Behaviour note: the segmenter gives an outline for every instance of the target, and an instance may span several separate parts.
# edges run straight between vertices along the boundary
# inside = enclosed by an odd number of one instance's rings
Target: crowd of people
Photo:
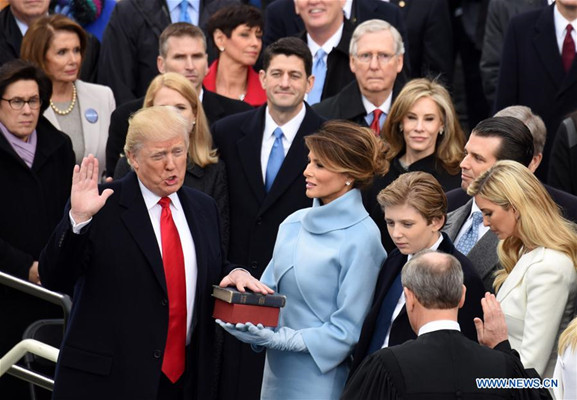
[[[577,399],[577,4],[572,0],[515,1],[501,0],[136,0],[69,2],[10,0],[0,13],[0,156],[0,172],[14,193],[0,199],[0,271],[70,296],[73,304],[55,368],[53,398],[110,399],[382,399],[455,397]],[[288,299],[276,327],[213,320],[212,285],[230,286],[263,294],[280,293]],[[57,308],[2,286],[0,316],[8,327],[0,332],[0,357],[16,344],[31,322],[58,316]],[[520,378],[555,384],[527,390],[481,388],[475,378]],[[15,377],[1,376],[0,397],[28,399],[30,389]],[[52,395],[39,389],[39,399]]]

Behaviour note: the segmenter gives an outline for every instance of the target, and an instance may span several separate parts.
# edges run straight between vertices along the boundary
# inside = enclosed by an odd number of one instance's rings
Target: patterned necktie
[[[193,23],[191,22],[190,16],[188,12],[188,0],[183,0],[180,4],[180,15],[179,22]]]
[[[573,28],[571,24],[568,24],[566,30],[566,35],[562,47],[562,60],[563,66],[566,72],[569,72],[574,59],[576,50],[574,41],[571,34]]]
[[[278,127],[274,130],[273,135],[275,136],[275,140],[269,156],[266,172],[265,181],[265,188],[268,193],[271,187],[282,164],[285,156],[283,144],[282,140],[283,134],[282,130]]]
[[[326,71],[327,67],[324,59],[326,52],[321,48],[319,48],[315,56],[315,62],[313,66],[313,74],[315,78],[314,85],[312,89],[309,93],[307,99],[308,104],[311,105],[315,104],[321,101],[321,98],[325,81],[326,75]]]
[[[162,208],[160,224],[163,262],[169,303],[169,320],[167,337],[162,367],[162,371],[171,382],[175,383],[184,372],[185,361],[186,324],[187,316],[186,293],[184,258],[179,235],[170,210],[170,200],[167,196],[158,200]]]
[[[380,125],[380,118],[383,113],[383,111],[377,108],[373,112],[373,120],[370,126],[370,127],[373,131],[375,135],[375,136],[379,137],[381,128]]]
[[[482,223],[483,219],[482,213],[479,211],[475,211],[472,215],[472,223],[470,227],[460,239],[456,246],[457,250],[459,250],[462,254],[467,255],[476,243],[478,238],[480,224]]]

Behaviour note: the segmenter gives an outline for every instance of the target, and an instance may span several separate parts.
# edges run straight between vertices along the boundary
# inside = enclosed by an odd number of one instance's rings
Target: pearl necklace
[[[66,110],[61,110],[56,107],[53,102],[51,98],[50,101],[50,106],[54,111],[55,112],[60,115],[68,115],[74,108],[76,103],[77,95],[77,91],[75,86],[73,82],[73,93],[71,102],[69,106]]]

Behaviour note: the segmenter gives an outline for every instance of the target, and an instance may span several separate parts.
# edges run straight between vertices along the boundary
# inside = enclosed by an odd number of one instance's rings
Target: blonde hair
[[[447,209],[447,198],[441,185],[431,174],[420,171],[415,171],[402,174],[378,194],[377,200],[383,209],[389,206],[398,206],[406,204],[412,207],[430,224],[434,218],[445,221]]]
[[[515,266],[524,251],[538,247],[543,247],[559,251],[569,256],[577,269],[577,226],[563,217],[558,207],[536,177],[532,174],[528,168],[517,162],[509,160],[503,160],[497,162],[494,166],[477,178],[468,188],[468,195],[473,196],[479,196],[507,210],[512,207],[518,214],[515,236],[511,236],[499,242],[498,251],[499,259],[503,269],[496,272],[494,286],[497,291],[504,281]]]
[[[459,165],[464,155],[464,146],[465,138],[448,91],[440,84],[435,81],[426,78],[412,79],[405,85],[394,102],[384,124],[381,135],[390,147],[386,158],[390,161],[407,149],[401,126],[403,119],[418,100],[422,98],[430,98],[436,103],[440,111],[443,124],[443,135],[438,135],[434,153],[438,163],[450,174],[457,174],[460,170]]]
[[[573,348],[577,352],[577,318],[574,318],[568,325],[566,329],[562,333],[559,338],[558,349],[558,354],[561,355],[569,348]]]
[[[386,148],[383,142],[373,134],[371,130],[348,121],[334,120],[326,122],[316,133],[305,137],[305,142],[309,150],[313,152],[329,171],[348,175],[354,180],[353,187],[362,189],[371,184],[375,174],[385,175],[389,168],[389,164],[385,157]]]
[[[188,149],[189,156],[191,161],[199,166],[204,167],[209,164],[214,164],[218,162],[217,150],[213,148],[213,143],[207,120],[202,105],[199,100],[198,95],[192,84],[184,77],[178,73],[168,72],[167,73],[159,75],[153,79],[148,88],[145,96],[143,108],[149,107],[153,106],[154,98],[160,89],[165,87],[176,91],[184,97],[188,101],[195,116],[195,123],[190,131],[190,139]]]
[[[189,122],[174,107],[154,106],[141,109],[131,116],[124,149],[125,154],[137,154],[146,141],[161,141],[170,140],[181,135],[187,147],[189,144]]]

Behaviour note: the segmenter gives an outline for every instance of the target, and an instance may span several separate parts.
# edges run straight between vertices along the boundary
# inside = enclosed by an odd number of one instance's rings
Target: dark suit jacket
[[[80,235],[73,234],[67,211],[40,257],[40,272],[44,286],[52,290],[70,293],[74,286],[74,303],[68,326],[58,359],[54,395],[54,399],[67,398],[98,399],[113,398],[156,399],[168,326],[168,303],[165,276],[160,251],[135,174],[131,173],[123,179],[106,185],[114,190],[113,194]],[[210,295],[212,288],[231,268],[226,265],[221,253],[217,206],[211,198],[193,189],[182,187],[178,193],[194,241],[197,261],[197,278],[191,342],[187,349],[191,352],[184,379],[190,379],[190,398],[211,399],[210,387],[214,379],[214,323],[211,316],[214,303]]]
[[[389,255],[382,268],[377,281],[373,304],[364,322],[359,341],[355,349],[351,374],[368,355],[369,346],[375,333],[377,319],[384,299],[392,284],[401,271],[407,260],[407,256],[395,249]],[[476,330],[473,321],[474,317],[482,317],[481,299],[485,292],[482,282],[469,260],[461,253],[457,251],[448,236],[443,233],[443,240],[440,244],[438,250],[456,257],[461,264],[464,275],[464,283],[467,289],[465,304],[459,311],[458,320],[464,335],[471,340],[477,341]],[[400,344],[416,337],[410,325],[406,310],[405,306],[393,322],[389,339],[389,346]]]
[[[377,200],[377,197],[380,191],[385,188],[402,174],[407,172],[422,171],[432,174],[439,182],[445,190],[460,186],[460,175],[451,175],[436,163],[436,156],[433,154],[415,162],[409,166],[408,171],[404,169],[398,161],[399,157],[394,158],[391,163],[390,170],[383,176],[376,176],[371,186],[363,191],[363,202],[368,212],[379,228],[383,245],[388,252],[396,248],[388,232],[383,211]]]
[[[304,143],[304,136],[315,132],[324,121],[307,104],[306,115],[288,152],[269,192],[265,192],[260,160],[266,106],[224,118],[214,124],[212,128],[213,137],[227,168],[230,204],[230,226],[229,259],[233,262],[246,266],[253,276],[260,277],[271,259],[279,225],[288,216],[298,209],[309,207],[313,201],[305,196],[305,180],[303,174],[306,164],[307,150]],[[226,335],[224,343],[224,361],[220,385],[220,399],[233,398],[254,399],[259,397],[265,353],[255,354],[249,346],[240,342],[230,335]]]
[[[499,351],[482,346],[470,340],[461,333],[454,330],[440,330],[420,335],[416,340],[412,340],[400,345],[379,350],[369,357],[349,380],[342,396],[341,400],[363,399],[452,399],[514,399],[539,397],[538,391],[533,389],[523,390],[488,389],[476,387],[476,378],[484,377],[499,378],[525,378],[534,376],[524,370],[520,360],[514,357],[511,352]],[[551,398],[545,393],[545,398]]]
[[[405,61],[410,64],[411,78],[425,77],[438,78],[446,85],[452,85],[453,69],[453,48],[447,43],[452,43],[453,37],[448,2],[444,0],[392,0],[391,3],[397,5],[404,4],[400,9],[404,18],[407,30],[410,49],[409,57],[405,57]]]
[[[123,149],[125,142],[129,124],[128,121],[131,115],[137,111],[142,107],[144,101],[144,97],[130,101],[120,106],[112,113],[106,150],[106,154],[107,176],[113,176],[120,155],[124,153]],[[203,90],[202,106],[209,123],[213,123],[226,116],[245,111],[252,110],[251,106],[241,101],[227,98],[207,90]]]
[[[338,44],[327,56],[327,70],[321,97],[321,101],[337,94],[349,83],[356,78],[350,69],[349,56],[349,44],[354,28],[351,22],[345,19],[342,35],[341,39]],[[307,32],[303,30],[298,36],[306,43],[307,41]]]
[[[555,188],[544,183],[543,186],[547,191],[553,200],[560,208],[562,213],[565,218],[577,223],[577,196],[567,192]],[[465,205],[471,198],[466,192],[459,188],[448,191],[446,194],[448,202],[448,212],[450,213]]]
[[[576,131],[577,112],[572,114],[572,117],[566,118],[559,127],[552,148],[548,180],[551,185],[577,196],[577,129]]]
[[[10,4],[0,11],[0,65],[13,59],[19,58],[21,45],[23,37],[20,30],[17,25],[15,18],[10,9]],[[100,46],[99,40],[93,35],[87,32],[87,45],[86,52],[83,58],[79,79],[88,82],[96,82],[98,61]]]
[[[577,62],[574,62],[568,73],[564,71],[556,38],[553,14],[555,4],[548,7],[521,14],[511,19],[504,42],[496,97],[495,112],[511,105],[524,105],[529,107],[544,120],[548,132],[543,161],[535,175],[546,182],[550,151],[557,130],[563,118],[577,108]]]
[[[312,106],[313,110],[322,116],[328,119],[345,119],[356,123],[364,127],[369,127],[365,119],[366,111],[362,102],[362,96],[357,81],[354,80],[348,84],[336,95],[328,98]],[[394,82],[392,101],[394,101],[398,93],[404,84],[404,80],[400,74]]]
[[[283,37],[294,36],[306,29],[301,17],[295,13],[294,0],[273,0],[267,7],[265,13],[265,18],[266,22],[264,32],[263,41],[263,45],[266,46]],[[382,1],[366,0],[353,0],[350,22],[355,26],[367,20],[376,18],[384,20],[388,22],[392,25],[401,33],[406,49],[408,44],[404,19],[399,8]]]

